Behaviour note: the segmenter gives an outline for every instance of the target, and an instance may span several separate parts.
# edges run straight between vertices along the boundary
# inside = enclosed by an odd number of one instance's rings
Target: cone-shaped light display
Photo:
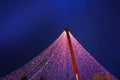
[[[65,29],[65,30],[50,46],[45,50],[33,59],[27,63],[23,66],[13,72],[12,72],[4,77],[0,79],[1,80],[20,80],[24,77],[27,77],[28,79],[29,80],[39,80],[42,78],[44,78],[46,80],[97,80],[95,79],[99,77],[99,75],[104,76],[106,75],[108,77],[106,77],[107,79],[105,80],[119,80],[116,78],[111,74],[96,61],[81,45],[72,35],[69,31],[70,30]]]

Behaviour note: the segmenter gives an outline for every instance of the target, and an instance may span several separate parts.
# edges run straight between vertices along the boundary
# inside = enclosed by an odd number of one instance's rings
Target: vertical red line
[[[68,42],[70,52],[72,64],[74,72],[74,73],[76,80],[80,80],[80,75],[78,69],[78,68],[75,57],[73,49],[71,42],[71,39],[69,33],[69,29],[65,29],[66,34]]]

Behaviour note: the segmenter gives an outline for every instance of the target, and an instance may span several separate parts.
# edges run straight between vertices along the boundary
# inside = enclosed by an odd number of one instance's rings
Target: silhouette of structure
[[[15,71],[11,73],[0,79],[1,80],[20,80],[25,74],[29,80],[40,80],[41,76],[45,78],[45,80],[93,80],[93,76],[96,74],[105,75],[107,73],[109,76],[111,80],[119,80],[116,78],[105,69],[89,54],[82,46],[72,35],[69,31],[68,29],[64,29],[66,30],[58,37],[56,41],[51,44],[46,50],[41,53],[36,57],[26,64]]]

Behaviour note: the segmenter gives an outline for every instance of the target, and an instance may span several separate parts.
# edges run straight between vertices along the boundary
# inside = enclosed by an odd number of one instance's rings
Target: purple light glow
[[[66,34],[65,30],[56,41],[49,47],[43,52],[26,64],[17,70],[0,79],[1,80],[20,80],[23,75],[27,76],[29,80],[37,80],[41,77],[39,76],[44,76],[45,78],[45,80],[73,80],[75,79],[73,70],[71,61],[69,49]],[[96,73],[98,73],[105,74],[106,72],[110,74],[112,80],[119,80],[112,75],[106,70],[90,55],[79,43],[70,33],[71,40],[72,42],[72,44],[74,51],[79,71],[81,80],[92,80],[93,75]]]

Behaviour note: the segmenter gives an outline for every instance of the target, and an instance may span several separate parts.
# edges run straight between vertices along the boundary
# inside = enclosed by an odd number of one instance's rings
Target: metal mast
[[[69,31],[69,29],[65,29],[66,34],[68,42],[70,52],[72,64],[74,72],[74,73],[76,80],[80,80],[80,75],[78,69],[78,68],[75,57],[72,45],[70,36]]]

